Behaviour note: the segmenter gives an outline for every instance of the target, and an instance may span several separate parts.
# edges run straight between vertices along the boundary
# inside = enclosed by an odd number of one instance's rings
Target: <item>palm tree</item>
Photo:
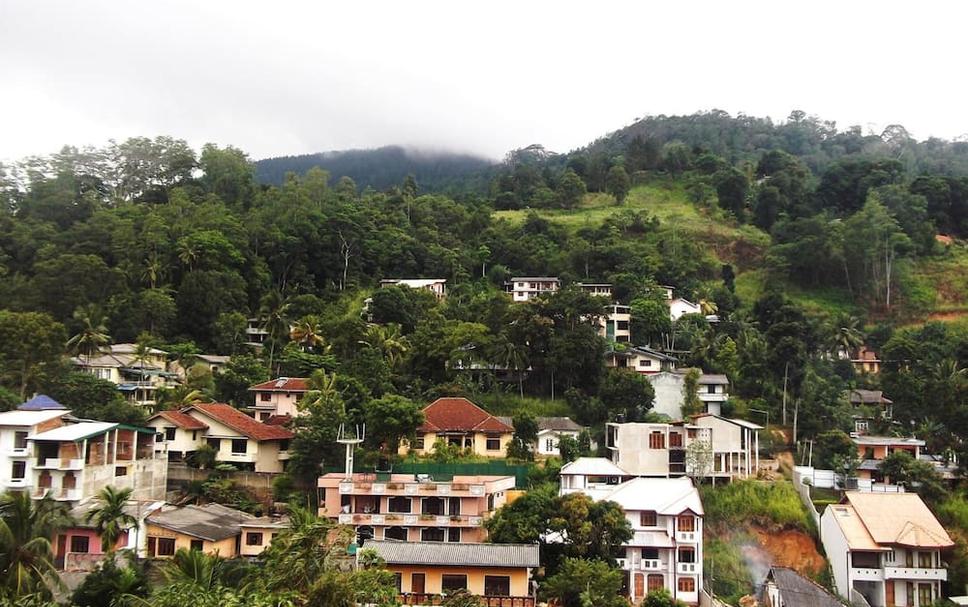
[[[389,366],[394,369],[400,362],[410,346],[408,339],[402,335],[401,326],[395,323],[390,323],[386,325],[368,324],[363,340],[358,343],[379,350]]]
[[[718,311],[718,306],[716,302],[712,300],[708,299],[700,299],[698,303],[700,307],[701,313],[706,316],[715,315]]]
[[[156,404],[158,410],[176,410],[199,403],[210,402],[210,399],[201,391],[186,385],[181,385],[170,389],[162,388],[157,391]]]
[[[497,358],[498,362],[507,368],[514,370],[517,376],[519,388],[519,396],[523,398],[523,384],[524,372],[529,366],[528,352],[527,348],[516,344],[510,341],[505,341],[499,347],[497,354]]]
[[[32,593],[50,594],[49,582],[62,586],[53,561],[53,550],[49,539],[69,523],[65,509],[48,496],[35,501],[25,492],[8,494],[0,499],[0,575],[3,581],[3,592],[15,599]]]
[[[180,547],[175,554],[162,568],[162,575],[168,584],[190,584],[206,590],[216,587],[219,583],[223,559],[217,555],[210,555],[198,550],[191,550]]]
[[[324,406],[332,402],[340,396],[339,392],[336,386],[337,377],[335,373],[328,373],[322,369],[316,369],[310,376],[307,381],[307,386],[308,390],[304,397],[299,404],[302,407],[307,407]]]
[[[261,301],[260,312],[263,319],[263,329],[269,333],[270,353],[268,362],[270,374],[272,373],[275,344],[290,332],[288,317],[289,304],[278,290],[273,290],[266,294]]]
[[[152,254],[145,262],[145,266],[142,275],[142,279],[148,284],[151,289],[155,288],[158,281],[162,276],[164,270],[164,266],[156,254]]]
[[[109,485],[103,488],[96,496],[98,504],[85,515],[86,522],[93,524],[102,542],[102,548],[106,554],[110,555],[114,550],[122,531],[138,524],[137,519],[123,510],[132,493],[132,488],[118,490]]]
[[[843,315],[837,321],[832,337],[835,354],[842,353],[849,357],[853,353],[864,343],[864,336],[861,330],[859,318]]]
[[[270,589],[304,590],[313,584],[321,575],[335,566],[331,559],[342,557],[352,537],[352,528],[342,528],[335,539],[332,533],[334,525],[329,519],[317,515],[315,511],[297,506],[289,506],[289,527],[278,534],[264,554],[265,565],[263,578]]]
[[[72,317],[82,325],[80,331],[68,340],[66,344],[69,351],[85,358],[88,363],[91,356],[99,352],[101,348],[110,342],[110,337],[107,333],[107,329],[104,323],[104,318],[98,306],[92,304],[77,308]]]
[[[187,267],[189,271],[193,270],[195,264],[198,260],[201,252],[197,244],[191,241],[187,238],[183,238],[178,241],[176,247],[179,260]]]
[[[327,349],[325,337],[321,334],[320,319],[314,315],[307,315],[297,321],[290,331],[290,339],[302,346],[304,350]]]

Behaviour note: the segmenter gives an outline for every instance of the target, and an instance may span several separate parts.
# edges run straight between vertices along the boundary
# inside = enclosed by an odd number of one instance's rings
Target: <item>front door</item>
[[[411,593],[417,594],[421,594],[425,593],[425,574],[421,573],[412,573],[411,589]]]
[[[641,599],[645,594],[645,590],[644,585],[645,575],[641,573],[635,573],[634,576],[634,596],[636,600]]]
[[[885,582],[885,600],[887,607],[895,607],[895,595],[894,580],[889,580]]]

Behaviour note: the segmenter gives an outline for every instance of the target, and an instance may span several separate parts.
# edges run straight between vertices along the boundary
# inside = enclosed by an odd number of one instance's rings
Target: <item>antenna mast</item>
[[[354,465],[354,453],[356,445],[363,442],[365,435],[365,424],[361,426],[355,426],[355,431],[352,436],[348,435],[343,424],[341,424],[338,431],[337,442],[345,445],[345,478],[348,480],[352,479]]]

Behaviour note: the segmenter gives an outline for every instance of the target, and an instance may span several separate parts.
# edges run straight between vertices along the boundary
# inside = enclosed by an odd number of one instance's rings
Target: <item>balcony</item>
[[[80,499],[81,493],[79,489],[73,488],[60,488],[52,491],[52,497],[57,501],[76,501]]]
[[[11,479],[7,481],[4,485],[7,489],[14,490],[18,490],[28,488],[31,484],[27,478],[21,478],[17,479]]]
[[[701,570],[701,565],[697,563],[680,562],[677,563],[676,572],[679,574],[694,574]]]
[[[483,523],[483,517],[478,515],[443,515],[421,514],[389,513],[343,513],[338,515],[338,524],[349,525],[391,525],[445,527],[480,527]]]
[[[339,494],[362,495],[392,495],[419,496],[432,495],[477,496],[483,497],[486,493],[484,485],[470,485],[459,483],[373,482],[363,482],[345,481],[339,483]]]
[[[22,447],[12,447],[6,450],[6,454],[10,457],[27,457],[29,454],[28,448],[26,446]]]
[[[855,567],[851,569],[850,578],[851,580],[860,581],[883,581],[885,569],[875,568],[859,568]]]
[[[510,596],[478,596],[481,607],[535,607],[534,597]],[[443,600],[442,596],[438,594],[404,593],[399,597],[402,604],[406,605],[421,606],[430,606],[441,605]]]
[[[903,567],[884,567],[884,578],[891,579],[928,580],[947,581],[948,577],[947,573],[947,569],[941,568]]]
[[[665,569],[661,561],[657,559],[644,559],[641,560],[639,569],[647,571],[656,571]]]
[[[701,535],[697,532],[686,532],[680,531],[676,533],[676,538],[677,542],[694,543],[698,542]]]
[[[84,459],[52,458],[38,458],[34,466],[35,469],[60,470],[80,470],[84,468]]]

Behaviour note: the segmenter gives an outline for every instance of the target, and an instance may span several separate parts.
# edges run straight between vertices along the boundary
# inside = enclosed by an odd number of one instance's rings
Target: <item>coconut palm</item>
[[[156,254],[152,254],[147,260],[146,258],[144,269],[142,273],[142,278],[152,290],[156,287],[157,283],[161,278],[164,271],[164,266],[163,264]]]
[[[395,368],[400,362],[410,346],[408,339],[402,335],[401,326],[395,323],[384,325],[372,324],[368,325],[363,339],[359,343],[373,348],[381,352],[389,367]]]
[[[201,253],[200,249],[196,243],[187,238],[182,238],[177,243],[176,248],[178,257],[182,264],[186,266],[190,272],[193,270],[195,264],[198,260]]]
[[[716,302],[712,300],[708,299],[700,299],[698,304],[703,315],[708,316],[717,314],[718,310],[718,306]]]
[[[80,323],[81,327],[80,331],[69,339],[66,344],[69,351],[84,358],[88,362],[91,356],[99,352],[111,339],[107,332],[103,315],[98,307],[92,304],[80,307],[73,313],[73,318]]]
[[[321,334],[320,319],[314,315],[306,315],[294,324],[290,331],[290,339],[301,346],[306,350],[327,349],[325,337]]]
[[[289,304],[278,290],[273,290],[266,294],[261,301],[260,311],[263,321],[263,329],[268,332],[270,352],[268,363],[270,373],[272,373],[275,344],[289,334],[290,329],[288,317]]]
[[[217,555],[210,555],[198,550],[179,548],[174,555],[162,568],[161,573],[168,584],[190,584],[206,591],[219,585],[221,571],[224,560]]]
[[[530,365],[527,348],[516,344],[510,341],[505,341],[500,344],[496,353],[496,361],[506,368],[514,370],[517,376],[519,389],[519,396],[523,398],[523,383],[524,373]]]
[[[119,490],[109,485],[103,488],[96,496],[97,505],[88,512],[85,517],[86,522],[92,523],[101,540],[103,550],[110,555],[114,550],[121,532],[138,524],[137,518],[125,512],[124,508],[132,493],[132,489],[128,488]]]
[[[316,369],[310,376],[307,381],[307,392],[299,404],[300,407],[321,407],[333,402],[340,396],[339,392],[336,386],[337,377],[335,373],[328,373],[322,369]]]
[[[833,348],[835,354],[842,354],[848,357],[864,344],[864,336],[861,329],[860,320],[852,316],[843,315],[836,321],[832,336]]]
[[[157,409],[162,410],[176,410],[199,403],[210,402],[210,399],[201,391],[186,385],[182,385],[169,389],[163,388],[158,390],[156,400]]]
[[[53,560],[53,550],[49,539],[69,523],[64,507],[46,496],[39,500],[32,500],[28,493],[9,493],[0,499],[0,575],[3,581],[0,594],[14,599],[36,593],[49,594],[51,583],[61,586]]]

